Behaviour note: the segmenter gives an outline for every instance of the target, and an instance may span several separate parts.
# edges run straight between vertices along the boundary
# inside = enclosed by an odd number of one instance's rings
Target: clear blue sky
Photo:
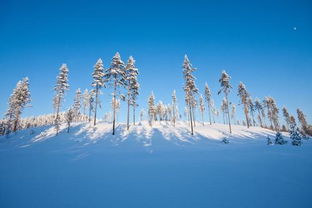
[[[0,66],[1,74],[0,95],[0,114],[6,111],[8,98],[17,81],[26,76],[30,77],[33,107],[26,109],[23,116],[43,114],[52,112],[53,88],[60,64],[67,63],[69,67],[71,90],[67,93],[64,110],[71,104],[76,88],[90,88],[92,68],[99,56],[103,59],[106,68],[109,64],[112,56],[118,50],[125,62],[130,54],[136,59],[140,72],[141,94],[139,98],[140,107],[145,108],[148,95],[154,90],[156,98],[166,102],[170,101],[172,91],[176,88],[181,109],[184,104],[182,70],[183,54],[187,54],[196,69],[197,85],[202,92],[206,80],[211,87],[216,104],[219,105],[222,97],[215,94],[219,88],[218,79],[223,68],[232,76],[233,89],[230,97],[234,103],[238,103],[237,88],[239,81],[243,81],[253,97],[273,96],[280,107],[287,106],[292,114],[298,106],[302,108],[311,121],[312,115],[312,98],[311,87],[312,65],[312,2],[307,0],[224,1],[220,0],[210,1],[112,1],[79,1],[33,1],[0,0]],[[102,99],[104,105],[100,115],[109,110],[108,104],[110,89],[104,89]],[[237,113],[241,113],[240,105]]]

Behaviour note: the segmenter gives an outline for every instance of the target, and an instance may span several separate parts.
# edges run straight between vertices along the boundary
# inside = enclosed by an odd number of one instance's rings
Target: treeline
[[[98,109],[101,105],[100,101],[101,91],[104,89],[112,94],[111,106],[112,112],[104,114],[104,120],[112,122],[112,134],[115,134],[116,122],[122,100],[127,104],[127,112],[126,116],[127,130],[130,126],[131,109],[132,107],[132,118],[134,126],[136,120],[137,98],[140,86],[138,82],[138,77],[139,73],[136,67],[134,58],[130,56],[126,64],[122,60],[118,51],[113,57],[109,67],[104,68],[102,59],[98,59],[94,66],[92,77],[91,89],[87,89],[83,92],[77,88],[72,106],[64,112],[62,106],[66,92],[69,88],[69,83],[68,78],[69,70],[66,64],[61,65],[54,89],[53,106],[54,110],[53,114],[21,119],[21,115],[24,108],[29,106],[31,100],[29,88],[29,79],[25,78],[18,82],[9,99],[9,106],[7,111],[3,120],[0,120],[0,135],[9,134],[21,129],[46,125],[55,125],[57,135],[62,123],[66,123],[69,131],[72,122],[89,122],[96,126],[98,114]],[[277,132],[284,131],[295,132],[302,137],[312,136],[312,126],[307,123],[304,113],[299,109],[297,109],[297,118],[300,124],[301,128],[299,128],[294,116],[290,115],[286,107],[281,108],[283,117],[285,121],[285,125],[281,125],[280,118],[280,110],[274,98],[270,97],[266,97],[262,100],[257,98],[253,99],[247,89],[246,85],[241,81],[237,87],[237,92],[240,102],[236,105],[229,100],[229,96],[233,89],[231,83],[231,77],[226,71],[222,71],[219,81],[220,85],[220,90],[216,93],[223,96],[220,107],[216,107],[212,94],[213,94],[207,82],[201,94],[196,85],[196,79],[193,73],[196,69],[192,65],[186,54],[182,66],[183,70],[185,102],[184,116],[190,126],[190,131],[193,136],[196,125],[196,111],[200,112],[202,125],[204,125],[204,115],[206,111],[210,126],[215,122],[215,118],[222,115],[223,123],[229,126],[229,133],[232,133],[232,124],[244,125],[248,128],[251,126],[258,126],[271,129]],[[160,100],[157,104],[153,92],[148,99],[148,108],[146,112],[142,108],[139,115],[142,122],[145,113],[147,113],[149,124],[152,126],[155,121],[169,121],[175,127],[177,120],[182,118],[178,107],[176,93],[173,90],[171,103],[165,104]],[[241,121],[236,119],[236,115],[237,105],[242,107],[245,119]]]

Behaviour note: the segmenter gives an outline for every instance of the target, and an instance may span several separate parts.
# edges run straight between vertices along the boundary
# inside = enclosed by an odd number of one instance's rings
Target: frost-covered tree
[[[244,112],[247,125],[247,129],[248,128],[250,127],[249,118],[249,109],[248,102],[249,94],[246,89],[246,87],[244,83],[240,82],[239,86],[238,87],[238,95],[241,99],[241,104],[243,104],[244,108]]]
[[[277,132],[275,138],[275,144],[279,144],[282,145],[287,143],[287,141],[285,140],[280,132]]]
[[[283,107],[282,110],[285,121],[288,127],[289,129],[290,127],[290,115],[286,107]]]
[[[255,106],[251,97],[248,97],[247,101],[248,105],[249,111],[251,114],[253,126],[256,126],[256,124],[254,116],[255,110]]]
[[[86,115],[86,112],[89,107],[89,103],[91,92],[90,94],[88,89],[85,89],[85,90],[82,96],[82,102],[83,114]]]
[[[205,106],[204,99],[202,95],[200,95],[199,100],[199,109],[201,113],[202,119],[202,123],[204,126],[204,116]]]
[[[120,93],[119,91],[120,87],[125,87],[126,85],[126,76],[125,65],[123,61],[122,61],[119,53],[117,52],[112,59],[112,61],[110,66],[106,71],[105,76],[105,80],[109,82],[113,88],[113,102],[116,102],[118,98],[116,97],[120,96],[123,100],[123,97]],[[113,112],[113,130],[112,134],[115,135],[116,115],[116,110],[114,107]]]
[[[267,109],[267,114],[269,119],[271,123],[271,127],[275,129],[275,131],[278,131],[279,129],[279,110],[274,99],[271,97],[266,97],[264,102]]]
[[[60,70],[58,77],[57,75],[57,80],[56,84],[54,88],[55,94],[55,96],[53,100],[54,102],[54,106],[56,110],[55,122],[56,134],[58,134],[59,130],[60,123],[61,121],[59,113],[60,113],[60,109],[63,99],[64,99],[65,91],[69,89],[68,79],[68,75],[69,71],[67,66],[66,64],[62,64],[59,70]]]
[[[93,92],[95,96],[94,116],[94,120],[93,122],[94,126],[96,125],[97,115],[97,108],[99,103],[99,99],[100,89],[103,87],[105,87],[105,80],[102,78],[105,76],[104,71],[103,62],[101,58],[99,58],[94,66],[94,70],[92,74],[93,79],[92,83],[92,87],[94,87]]]
[[[195,78],[192,73],[196,70],[192,65],[189,60],[186,54],[184,57],[183,70],[184,82],[185,80],[184,86],[185,98],[186,104],[188,107],[190,121],[191,131],[192,136],[193,134],[193,128],[194,122],[193,124],[194,116],[194,109],[193,109],[195,104],[196,104],[195,96],[198,92],[198,90],[195,84]]]
[[[212,97],[211,92],[211,91],[207,83],[205,83],[205,99],[207,103],[208,108],[208,112],[210,125],[212,124],[211,115],[211,109],[212,111],[211,107],[212,109],[211,105],[212,107],[211,102],[212,100],[211,95]]]
[[[229,109],[229,101],[228,96],[230,92],[231,87],[230,82],[231,77],[225,72],[227,71],[222,71],[221,75],[221,79],[220,77],[219,82],[221,86],[221,88],[218,93],[219,95],[222,91],[224,93],[226,102],[226,112],[228,120],[229,128],[230,135],[232,132],[231,127],[231,123]]]
[[[20,123],[21,115],[23,110],[26,106],[31,101],[31,97],[29,87],[29,79],[26,77],[17,83],[16,87],[11,95],[9,99],[9,106],[7,111],[5,115],[6,125],[5,130],[6,128],[6,134],[9,134],[11,131],[16,132],[18,128]]]
[[[120,99],[113,100],[115,99],[113,97],[111,103],[111,107],[114,113],[115,110],[116,118],[115,117],[117,123],[118,119],[118,115],[120,108]]]
[[[236,105],[234,104],[232,104],[231,107],[231,118],[234,124],[236,123],[235,120],[236,109]]]
[[[149,125],[152,126],[153,121],[155,118],[154,119],[155,115],[155,110],[156,112],[155,105],[155,98],[153,92],[152,92],[148,100],[148,111],[149,121]]]
[[[140,112],[140,122],[142,123],[145,112],[144,109],[141,109]]]
[[[176,91],[174,90],[172,94],[172,118],[173,126],[175,126],[177,117],[177,102]]]
[[[129,129],[130,124],[130,106],[134,107],[133,108],[133,123],[135,126],[135,110],[137,105],[136,102],[137,97],[139,94],[139,84],[137,79],[138,75],[138,70],[135,65],[135,61],[133,57],[131,56],[130,56],[127,63],[125,70],[126,75],[127,95],[127,106],[128,104],[127,113],[127,129]]]
[[[73,121],[76,115],[76,110],[73,110],[75,109],[71,107],[65,114],[65,118],[67,125],[67,133],[69,133],[70,128],[71,124]]]
[[[81,104],[82,96],[80,88],[79,87],[76,91],[76,93],[74,99],[73,109],[72,109],[74,112],[74,118],[77,119],[78,119],[78,118],[80,115]]]
[[[292,141],[292,145],[296,146],[300,146],[302,143],[302,138],[300,134],[300,132],[296,125],[296,123],[290,122],[289,132],[290,138]]]
[[[255,109],[258,113],[258,119],[261,127],[263,127],[263,123],[262,119],[263,121],[262,117],[263,118],[262,116],[264,113],[263,107],[259,99],[257,98],[256,97],[254,107]]]
[[[298,108],[297,111],[297,113],[298,119],[301,125],[301,128],[304,133],[304,134],[308,134],[308,135],[312,136],[312,126],[308,124],[305,116],[303,112],[303,111]]]

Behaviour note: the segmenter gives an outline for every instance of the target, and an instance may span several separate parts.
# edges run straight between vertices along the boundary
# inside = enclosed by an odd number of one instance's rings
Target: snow
[[[112,136],[112,124],[104,122],[99,122],[96,127],[83,123],[74,123],[70,133],[66,133],[66,125],[61,125],[59,135],[55,137],[55,131],[54,127],[49,126],[23,130],[11,135],[10,138],[0,137],[0,207],[162,207],[296,207],[312,207],[310,196],[312,165],[312,142],[306,139],[300,147],[292,146],[290,141],[284,145],[266,145],[266,137],[275,135],[272,131],[256,127],[232,126],[233,134],[228,135],[228,125],[216,124],[203,126],[200,122],[196,123],[195,136],[191,137],[187,123],[177,121],[176,128],[166,122],[156,122],[151,128],[146,121],[132,127],[127,132],[125,124],[118,125],[115,136]],[[230,140],[230,144],[224,144],[220,141],[226,137]],[[289,141],[288,134],[283,134],[284,138]]]

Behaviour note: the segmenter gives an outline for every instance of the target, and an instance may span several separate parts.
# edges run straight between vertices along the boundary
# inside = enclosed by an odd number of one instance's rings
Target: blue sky
[[[222,97],[216,94],[219,87],[218,79],[223,68],[232,76],[233,89],[230,98],[233,103],[238,103],[237,88],[239,81],[243,81],[253,97],[273,96],[280,107],[285,105],[293,115],[297,107],[302,108],[307,115],[308,119],[312,120],[312,110],[311,106],[312,96],[311,90],[312,60],[312,4],[309,0],[278,1],[182,1],[55,1],[28,1],[0,0],[0,66],[1,74],[0,95],[0,114],[6,111],[8,98],[17,81],[26,75],[30,78],[32,97],[32,107],[25,110],[24,116],[37,115],[52,112],[53,88],[60,64],[67,63],[69,67],[71,90],[67,93],[64,110],[72,103],[74,93],[77,88],[90,88],[92,68],[99,56],[103,59],[105,67],[109,66],[110,61],[115,52],[119,51],[124,61],[131,55],[136,59],[140,74],[141,94],[139,98],[140,108],[145,108],[148,96],[153,90],[157,99],[170,102],[172,90],[176,89],[181,109],[184,105],[182,69],[183,56],[187,53],[193,65],[198,69],[195,73],[198,88],[203,91],[205,81],[211,86],[216,104],[220,104]],[[104,105],[99,114],[109,111],[110,89],[103,89],[102,101]],[[238,113],[241,114],[241,106],[238,106]],[[121,111],[124,112],[125,103]]]

